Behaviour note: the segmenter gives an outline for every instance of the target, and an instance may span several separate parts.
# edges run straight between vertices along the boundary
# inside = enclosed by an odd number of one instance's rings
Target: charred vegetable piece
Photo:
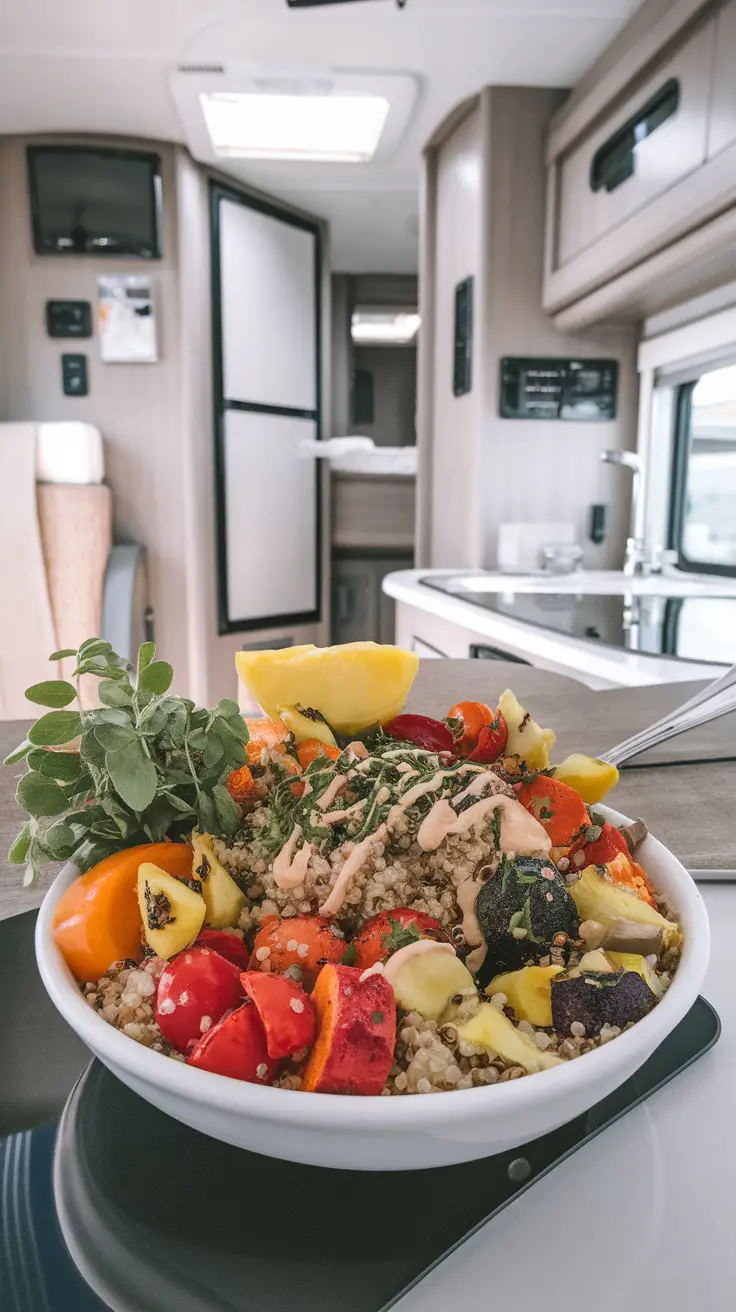
[[[156,998],[156,1021],[166,1041],[179,1052],[185,1053],[219,1022],[227,1011],[239,1006],[243,996],[239,970],[233,963],[206,947],[195,947],[180,953],[166,966],[160,977]]]
[[[552,965],[547,967],[537,966],[527,966],[517,971],[496,976],[485,989],[486,993],[490,998],[495,994],[505,994],[518,1020],[526,1020],[536,1027],[548,1028],[552,1026],[551,992],[552,981],[562,970],[562,966]]]
[[[247,1082],[267,1085],[271,1083],[278,1065],[268,1054],[264,1029],[255,1007],[248,999],[243,1005],[227,1016],[201,1039],[187,1059],[191,1065],[210,1072]]]
[[[312,989],[324,964],[341,962],[347,947],[344,936],[331,920],[315,916],[301,916],[281,920],[274,917],[264,922],[254,942],[250,969],[282,974],[292,967],[299,969],[302,983],[308,992]]]
[[[275,1059],[285,1058],[300,1050],[312,1047],[316,1033],[316,1017],[313,1003],[299,984],[284,976],[270,975],[254,971],[241,974],[241,983],[246,993],[254,1003],[264,1028],[269,1056]]]
[[[579,919],[574,902],[560,874],[550,862],[534,858],[511,858],[505,857],[499,871],[482,886],[475,905],[475,912],[488,949],[487,963],[493,969],[514,970],[528,964],[533,964],[549,952],[554,940],[562,947],[577,937]]]
[[[658,999],[662,997],[664,990],[661,982],[655,971],[643,955],[635,953],[610,952],[606,954],[616,969],[621,969],[639,974],[647,984]]]
[[[454,740],[446,724],[423,715],[405,714],[397,717],[385,725],[385,732],[398,741],[410,742],[423,749],[434,752],[455,754]]]
[[[629,920],[645,925],[654,925],[662,930],[666,944],[679,941],[680,933],[678,924],[666,920],[659,912],[640,897],[623,886],[613,882],[607,877],[608,867],[589,866],[582,871],[581,876],[571,887],[571,892],[577,906],[581,920],[593,920],[608,928],[617,920]],[[603,947],[615,946],[604,939]]]
[[[565,847],[571,843],[589,823],[587,810],[578,792],[568,785],[553,778],[538,776],[532,783],[524,785],[518,790],[519,802],[545,827],[553,846]]]
[[[318,1019],[318,1036],[304,1073],[302,1089],[313,1092],[369,1096],[381,1093],[391,1069],[396,1038],[396,1005],[392,986],[378,973],[362,981],[360,970],[340,965],[327,965],[321,973],[312,996]]]
[[[205,915],[205,903],[196,880],[188,882],[172,876],[151,862],[144,862],[138,868],[138,902],[143,925],[143,935],[146,942],[159,957],[168,959],[193,944],[202,926]]]
[[[241,912],[246,902],[245,896],[214,853],[213,841],[210,835],[195,832],[192,839],[193,845],[193,870],[195,875],[201,882],[206,908],[205,922],[209,927],[220,929],[237,924]]]
[[[345,962],[361,969],[366,969],[379,961],[384,961],[397,951],[416,941],[429,938],[447,942],[448,936],[437,921],[425,913],[406,908],[397,908],[382,912],[365,921],[352,939],[354,960]]]
[[[243,940],[233,933],[222,930],[205,929],[200,932],[196,940],[195,946],[208,947],[230,961],[244,971],[248,969],[250,958],[249,950]]]
[[[511,690],[506,690],[499,700],[499,710],[506,723],[508,731],[507,754],[520,756],[530,769],[540,770],[548,768],[550,763],[550,753],[555,741],[555,733],[550,729],[541,728],[521,705]]]
[[[492,722],[482,728],[479,734],[477,743],[468,756],[469,760],[477,763],[488,764],[496,762],[507,750],[509,732],[507,723],[500,711],[497,711]]]
[[[393,987],[398,1006],[407,1011],[415,1011],[428,1020],[438,1021],[452,999],[459,995],[472,996],[476,991],[473,978],[450,944],[429,943],[426,950],[418,950],[413,944],[401,949],[388,960],[384,975]]]
[[[477,745],[482,729],[493,724],[496,713],[487,705],[480,702],[467,701],[454,705],[444,719],[453,737],[455,754],[466,758]]]
[[[554,1029],[561,1035],[570,1035],[573,1022],[584,1026],[586,1036],[590,1037],[598,1033],[603,1025],[622,1027],[640,1020],[656,1005],[657,997],[639,973],[623,971],[603,973],[570,971],[556,977],[552,984],[552,1009]]]
[[[461,1040],[485,1047],[497,1053],[506,1061],[522,1067],[529,1075],[561,1064],[561,1059],[554,1055],[543,1052],[529,1036],[523,1033],[494,1005],[487,1003],[482,1005],[474,1017],[463,1025],[458,1031]]]

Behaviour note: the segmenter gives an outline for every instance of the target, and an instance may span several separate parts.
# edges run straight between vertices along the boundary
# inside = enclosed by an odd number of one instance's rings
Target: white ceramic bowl
[[[316,1095],[259,1087],[188,1067],[141,1046],[101,1019],[86,1003],[51,936],[56,903],[77,872],[67,865],[47,894],[37,921],[36,954],[42,980],[55,1006],[93,1053],[124,1083],[161,1110],[198,1131],[238,1147],[305,1164],[357,1170],[402,1170],[446,1166],[484,1157],[520,1145],[546,1133],[586,1111],[628,1079],[684,1017],[698,996],[708,966],[710,934],[706,912],[698,888],[679,861],[656,839],[648,837],[640,858],[655,884],[676,906],[685,937],[682,959],[669,991],[649,1015],[614,1041],[570,1063],[518,1081],[437,1095],[395,1098]],[[625,817],[606,811],[612,821],[625,824]]]

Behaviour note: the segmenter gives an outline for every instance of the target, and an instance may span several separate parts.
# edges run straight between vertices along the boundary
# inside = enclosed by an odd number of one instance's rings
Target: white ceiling
[[[7,0],[0,4],[0,134],[43,131],[116,133],[184,142],[186,137],[169,89],[169,74],[178,63],[245,61],[265,68],[389,70],[413,73],[420,81],[419,105],[399,150],[383,164],[227,163],[226,171],[281,196],[332,222],[334,268],[349,272],[412,272],[417,266],[417,192],[421,147],[444,115],[457,103],[487,83],[571,87],[641,0],[408,0],[406,9],[398,12],[392,0],[369,0],[362,4],[289,11],[285,0],[28,0]]]

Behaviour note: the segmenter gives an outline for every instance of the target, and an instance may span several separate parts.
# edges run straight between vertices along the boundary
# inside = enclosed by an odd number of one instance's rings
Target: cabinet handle
[[[352,621],[354,615],[353,590],[349,584],[337,582],[335,586],[335,594],[337,617],[338,623],[348,623]]]
[[[678,79],[672,77],[647,101],[643,107],[609,138],[596,152],[591,163],[589,183],[594,193],[604,189],[610,194],[635,173],[636,147],[677,113],[680,103],[680,84]]]

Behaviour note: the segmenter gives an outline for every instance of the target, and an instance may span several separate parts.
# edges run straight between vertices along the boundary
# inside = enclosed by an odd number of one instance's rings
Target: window
[[[670,545],[676,549],[683,568],[736,575],[736,369],[735,365],[706,372],[696,381],[681,386],[678,391],[676,443],[670,536]]]

